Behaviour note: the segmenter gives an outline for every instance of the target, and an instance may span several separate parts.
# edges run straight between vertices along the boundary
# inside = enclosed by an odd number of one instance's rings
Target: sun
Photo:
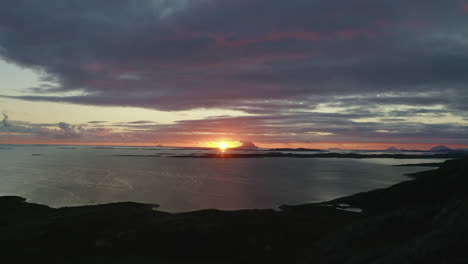
[[[241,145],[241,143],[237,141],[220,140],[218,141],[204,142],[200,145],[204,147],[205,147],[218,149],[224,152],[225,151],[232,148],[235,148]]]
[[[228,147],[228,143],[226,142],[219,142],[218,145],[219,149],[223,151],[225,151]]]

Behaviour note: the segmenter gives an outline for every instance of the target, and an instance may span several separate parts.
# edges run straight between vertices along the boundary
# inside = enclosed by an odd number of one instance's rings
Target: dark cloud
[[[8,128],[12,126],[11,125],[8,120],[9,119],[8,115],[4,114],[3,115],[4,117],[1,123],[4,128]]]
[[[128,124],[151,124],[155,122],[153,121],[139,120],[140,121],[136,121],[128,122]]]
[[[100,124],[107,123],[107,121],[89,121],[88,124]]]
[[[376,92],[407,89],[408,84],[419,91],[429,88],[415,86],[442,84],[450,86],[467,83],[466,72],[468,57],[464,43],[467,35],[464,25],[468,21],[458,1],[330,1],[268,1],[264,0],[244,1],[158,1],[146,0],[135,3],[131,1],[45,1],[3,1],[0,13],[0,42],[3,57],[12,62],[42,70],[50,80],[57,82],[57,86],[44,86],[41,90],[61,91],[82,90],[88,94],[82,96],[62,97],[24,96],[25,100],[42,100],[101,105],[129,105],[168,110],[187,109],[201,107],[228,107],[246,100],[274,99],[315,94],[340,94],[359,91]],[[438,86],[429,89],[442,89]]]
[[[80,126],[74,126],[64,122],[59,122],[57,125],[59,129],[60,130],[56,130],[55,136],[58,138],[79,138],[85,130]]]
[[[380,137],[384,131],[412,131],[400,117],[421,116],[467,116],[468,71],[468,37],[466,4],[458,0],[416,0],[412,1],[360,0],[315,1],[305,0],[198,0],[129,1],[123,0],[80,0],[62,1],[4,0],[0,5],[0,56],[10,62],[39,71],[46,82],[38,87],[25,87],[26,96],[2,95],[6,98],[105,106],[134,106],[169,111],[203,108],[225,108],[239,110],[262,116],[260,124],[278,121],[277,114],[285,116],[279,124],[303,125],[301,132],[318,123],[320,131],[353,136],[354,131],[368,130],[369,136]],[[350,118],[377,117],[399,127],[394,129],[374,128],[373,124],[350,122]],[[331,117],[306,112],[325,103],[347,109]],[[63,137],[80,135],[80,127],[62,126]],[[274,132],[272,128],[248,123],[246,130]],[[417,107],[411,110],[404,108],[385,112],[378,109],[384,105]],[[422,124],[418,134],[430,128],[446,136],[450,135],[437,127]],[[446,128],[456,134],[463,126],[458,130],[446,123]],[[209,124],[219,119],[209,119],[202,122]],[[170,128],[183,128],[184,122]],[[212,126],[206,132],[221,130]],[[141,120],[132,125],[146,125]],[[333,121],[321,123],[326,117]],[[242,126],[223,122],[223,125]]]
[[[65,122],[61,122],[52,124],[34,124],[26,122],[14,121],[10,121],[8,115],[4,114],[4,117],[0,124],[0,140],[5,139],[9,140],[13,143],[15,139],[52,140],[75,140],[83,137],[85,141],[92,140],[102,136],[106,136],[112,131],[108,128],[97,128],[87,127],[80,125],[73,125]]]
[[[0,135],[5,134],[25,134],[25,135],[29,134],[33,132],[33,129],[29,127],[21,125],[22,124],[17,124],[14,122],[9,121],[9,117],[7,114],[3,114],[3,118],[0,124]]]

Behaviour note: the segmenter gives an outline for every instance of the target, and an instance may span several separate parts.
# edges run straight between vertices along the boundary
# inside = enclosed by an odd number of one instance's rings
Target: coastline
[[[46,259],[50,262],[60,262],[73,256],[77,262],[103,260],[99,263],[123,263],[161,261],[168,263],[341,263],[353,258],[354,263],[391,263],[397,259],[404,259],[398,263],[427,263],[432,260],[443,261],[468,258],[467,254],[450,245],[468,242],[468,229],[465,224],[468,219],[468,173],[468,159],[445,161],[439,169],[422,172],[413,180],[400,183],[390,187],[340,198],[328,202],[298,205],[285,205],[278,211],[268,209],[231,211],[205,210],[183,213],[168,213],[156,210],[157,205],[128,202],[89,206],[53,208],[43,205],[28,203],[22,197],[0,197],[0,208],[4,215],[0,222],[0,229],[3,235],[0,239],[0,246],[9,256]],[[362,213],[341,210],[349,207],[363,209]]]
[[[435,154],[370,154],[348,153],[327,153],[305,154],[274,152],[268,152],[266,153],[222,153],[200,154],[174,155],[164,156],[156,154],[154,155],[112,155],[118,157],[158,157],[181,158],[191,158],[214,159],[244,158],[345,158],[358,159],[381,158],[404,159],[443,159],[468,158],[468,154],[465,152],[459,152]]]

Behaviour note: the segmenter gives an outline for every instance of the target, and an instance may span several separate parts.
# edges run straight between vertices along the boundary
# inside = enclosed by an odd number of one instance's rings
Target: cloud
[[[154,121],[141,120],[137,121],[127,122],[130,124],[150,124],[154,123]]]
[[[84,141],[95,140],[108,135],[111,133],[112,129],[108,128],[100,128],[88,127],[81,125],[74,125],[64,122],[60,122],[56,124],[33,124],[25,122],[15,121],[10,121],[8,115],[4,114],[4,117],[0,124],[0,139],[10,139],[12,142],[19,139],[24,140],[30,139],[35,140],[70,140],[83,139]]]
[[[4,114],[3,115],[4,117],[1,123],[2,123],[3,127],[7,128],[10,127],[11,127],[11,125],[8,121],[8,115]]]
[[[137,4],[130,1],[75,1],[71,3],[60,3],[54,0],[47,0],[40,3],[32,1],[7,1],[2,3],[0,39],[3,58],[24,66],[40,69],[58,85],[48,89],[55,92],[84,91],[80,96],[44,96],[34,95],[17,97],[27,100],[55,101],[97,105],[125,105],[167,110],[215,107],[233,107],[251,100],[291,98],[320,94],[335,95],[364,92],[373,93],[391,90],[398,91],[407,90],[409,85],[415,91],[440,90],[442,86],[465,91],[466,75],[468,56],[465,46],[467,33],[463,25],[467,22],[465,14],[453,15],[459,1],[343,1],[281,1],[277,0],[229,1],[141,1]],[[25,19],[36,21],[21,26],[20,21]]]
[[[3,134],[28,134],[33,132],[33,128],[19,124],[13,123],[9,121],[9,117],[7,114],[3,114],[3,119],[0,124],[0,135]]]
[[[434,129],[430,137],[458,137],[457,131],[465,131],[464,123],[454,124],[448,116],[455,120],[468,116],[467,96],[468,92],[468,40],[466,4],[461,9],[459,0],[376,1],[372,0],[348,1],[259,0],[139,1],[113,0],[89,1],[6,1],[0,3],[0,56],[7,61],[38,70],[46,83],[38,87],[25,87],[25,95],[0,95],[4,98],[103,106],[130,106],[172,111],[200,108],[222,108],[239,110],[260,116],[258,122],[239,129],[271,135],[280,131],[274,140],[289,140],[288,135],[294,134],[300,139],[319,135],[297,136],[304,131],[321,132],[338,139],[353,138],[359,133],[381,139],[412,135]],[[174,131],[193,125],[187,120],[168,127],[136,121],[130,129],[154,129]],[[68,125],[57,129],[57,136],[83,138],[83,127]],[[446,130],[432,126],[422,119],[408,120],[412,116],[446,116]],[[202,133],[226,131],[235,126],[227,119],[207,119],[202,124],[218,123],[229,127],[209,126]],[[339,106],[346,110],[345,115],[336,109],[329,123],[324,116],[312,112],[325,104]],[[380,125],[349,121],[357,116],[388,122]],[[282,130],[279,125],[299,127],[298,131]],[[393,112],[380,110],[383,106],[396,107]],[[423,113],[432,106],[440,106],[440,110]],[[386,135],[378,131],[401,131]],[[269,122],[278,123],[274,130]],[[418,107],[410,110],[406,106]]]
[[[59,129],[60,130],[55,130],[55,137],[60,138],[77,138],[81,137],[82,133],[85,132],[85,128],[84,130],[81,126],[74,126],[64,122],[59,122],[57,125]]]
[[[227,140],[245,142],[256,142],[260,146],[272,144],[303,144],[325,142],[360,142],[364,138],[366,143],[377,143],[381,142],[415,144],[413,143],[446,144],[468,144],[466,136],[468,132],[468,122],[461,124],[447,122],[433,123],[427,123],[412,119],[416,117],[435,114],[438,120],[443,118],[440,111],[414,111],[414,115],[408,118],[404,114],[399,118],[389,118],[386,122],[368,121],[366,119],[377,117],[370,112],[363,112],[359,114],[349,113],[328,113],[310,112],[285,114],[273,116],[269,115],[233,117],[227,116],[218,116],[205,119],[176,121],[172,124],[156,124],[144,123],[140,124],[122,123],[111,128],[107,127],[76,125],[66,123],[50,124],[46,127],[35,124],[29,124],[17,125],[15,131],[28,131],[28,139],[32,142],[67,142],[127,144],[170,144],[194,145],[206,142]],[[4,128],[0,126],[0,141],[13,142],[20,139],[27,140],[17,134],[6,133]],[[426,120],[434,120],[431,116]],[[385,116],[383,113],[377,116]]]
[[[105,123],[108,121],[89,121],[88,124],[100,124]]]

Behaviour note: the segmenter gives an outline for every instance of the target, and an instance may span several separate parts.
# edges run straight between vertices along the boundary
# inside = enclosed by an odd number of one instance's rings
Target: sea
[[[36,145],[0,145],[0,196],[13,195],[25,197],[30,202],[44,204],[54,207],[76,206],[127,201],[156,204],[160,205],[160,210],[171,212],[189,211],[212,208],[228,210],[262,208],[276,209],[283,204],[299,204],[324,201],[361,192],[387,187],[400,182],[411,180],[406,174],[431,169],[426,167],[396,167],[391,165],[418,163],[444,162],[440,159],[359,159],[337,158],[287,158],[283,157],[249,158],[179,158],[174,156],[187,155],[191,156],[217,152],[219,150],[161,147],[119,147]],[[242,151],[226,150],[233,153]]]

